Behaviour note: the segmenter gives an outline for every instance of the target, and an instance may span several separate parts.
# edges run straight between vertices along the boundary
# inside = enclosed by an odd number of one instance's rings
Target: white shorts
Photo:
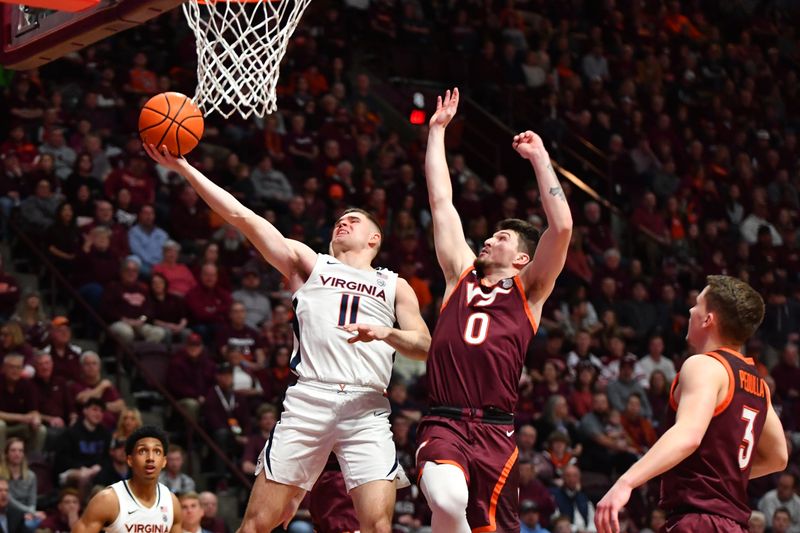
[[[382,393],[370,388],[305,381],[300,381],[288,389],[284,402],[284,411],[259,457],[255,475],[260,475],[262,469],[268,479],[310,491],[324,468],[331,452],[335,453],[342,471],[347,491],[371,481],[399,479],[398,489],[408,485],[408,479],[398,461],[389,421],[390,405]]]

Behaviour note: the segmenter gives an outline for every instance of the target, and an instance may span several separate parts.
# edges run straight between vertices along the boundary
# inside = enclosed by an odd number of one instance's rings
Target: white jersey
[[[335,384],[347,384],[367,387],[382,391],[389,385],[395,348],[382,341],[347,343],[352,334],[340,328],[345,325],[355,323],[372,324],[393,327],[396,321],[395,300],[398,274],[384,269],[360,270],[344,264],[330,255],[319,254],[309,278],[293,295],[294,321],[294,348],[289,367],[302,379]]]
[[[119,481],[111,486],[117,497],[119,504],[119,513],[115,521],[109,526],[104,529],[106,533],[168,533],[173,526],[173,503],[172,494],[166,486],[160,483],[157,484],[157,495],[156,500],[152,507],[146,507],[136,499],[126,481]]]

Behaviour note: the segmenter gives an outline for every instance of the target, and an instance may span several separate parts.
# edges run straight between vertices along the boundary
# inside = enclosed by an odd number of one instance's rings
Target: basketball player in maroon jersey
[[[782,426],[770,402],[770,392],[764,380],[760,378],[753,361],[737,351],[757,329],[764,317],[764,303],[759,294],[743,281],[727,276],[708,276],[707,284],[690,310],[687,340],[696,354],[686,360],[673,382],[670,394],[669,429],[641,459],[622,475],[597,506],[595,523],[599,533],[619,532],[617,513],[628,502],[632,490],[663,473],[660,506],[667,511],[666,531],[670,533],[707,532],[747,532],[750,513],[746,491],[748,480],[782,470],[787,466],[788,452]]]
[[[541,236],[530,223],[515,219],[502,220],[476,257],[465,239],[460,218],[454,206],[444,144],[445,128],[456,113],[459,95],[456,88],[438,100],[436,113],[431,117],[425,168],[433,221],[436,254],[446,280],[444,301],[430,348],[427,366],[430,410],[418,429],[417,463],[421,487],[432,510],[433,533],[502,532],[519,532],[517,455],[512,412],[517,402],[517,391],[527,347],[536,332],[542,309],[564,264],[572,230],[572,218],[568,205],[541,139],[530,130],[514,137],[512,147],[534,167],[549,227]]]

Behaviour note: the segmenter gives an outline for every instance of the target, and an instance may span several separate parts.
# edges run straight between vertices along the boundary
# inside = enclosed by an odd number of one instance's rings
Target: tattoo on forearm
[[[551,187],[549,190],[550,195],[559,198],[563,201],[566,201],[566,198],[562,188],[559,186],[555,186],[557,187]]]
[[[566,198],[562,188],[559,184],[556,172],[553,168],[551,163],[548,163],[547,168],[551,173],[555,181],[556,185],[555,187],[550,187],[549,194],[555,197],[559,198],[566,203]]]

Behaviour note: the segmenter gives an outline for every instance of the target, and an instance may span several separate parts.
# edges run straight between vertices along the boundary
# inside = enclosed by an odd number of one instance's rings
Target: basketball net
[[[215,110],[227,118],[237,110],[245,119],[252,114],[262,117],[276,111],[276,87],[279,75],[279,67],[289,40],[311,0],[188,0],[183,6],[185,16],[196,37],[198,67],[197,74],[198,83],[194,101],[206,114]]]

